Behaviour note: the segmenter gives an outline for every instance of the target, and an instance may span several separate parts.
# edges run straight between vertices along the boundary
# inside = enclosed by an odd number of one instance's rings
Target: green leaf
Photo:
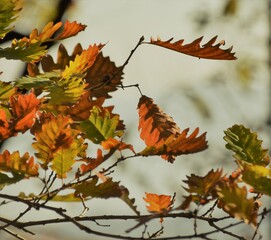
[[[46,51],[46,46],[41,46],[40,42],[28,44],[27,42],[21,41],[13,40],[12,46],[7,48],[0,48],[0,58],[12,59],[17,60],[21,60],[27,62],[33,62],[38,61],[46,54],[47,50]]]
[[[15,173],[12,173],[12,177],[11,177],[6,174],[0,172],[0,190],[1,190],[7,185],[13,184],[18,182],[24,179],[24,175]]]
[[[80,126],[82,131],[86,132],[87,137],[93,142],[98,144],[106,140],[111,137],[120,136],[121,136],[123,132],[122,131],[118,131],[116,130],[119,123],[119,115],[111,116],[109,110],[107,109],[102,109],[104,110],[103,112],[101,108],[94,106],[91,111],[91,115],[89,116],[89,120],[81,122]]]
[[[3,39],[7,33],[11,31],[14,28],[9,26],[17,17],[17,15],[21,9],[18,8],[18,5],[19,1],[17,0],[1,0],[0,3],[0,39]]]
[[[42,88],[54,83],[52,79],[60,76],[60,74],[56,72],[50,72],[44,74],[38,75],[34,77],[28,76],[24,76],[15,80],[15,86],[20,88],[24,88],[29,90],[32,88]]]
[[[271,196],[271,169],[261,166],[246,164],[244,164],[244,166],[242,180],[248,184],[253,187],[253,191]]]
[[[77,143],[75,142],[68,147],[70,148],[64,148],[62,147],[55,153],[54,154],[52,161],[51,169],[55,171],[57,174],[58,178],[66,178],[66,173],[70,171],[72,168],[72,166],[75,162],[75,158],[77,155]]]
[[[65,79],[63,78],[59,80],[55,81],[55,83],[50,85],[45,89],[49,91],[49,95],[45,96],[49,98],[49,103],[55,105],[59,105],[67,103],[74,103],[78,101],[85,92],[85,90],[86,84],[84,83],[82,78],[72,77],[71,78]]]
[[[262,146],[262,141],[257,139],[259,138],[258,137],[256,133],[251,133],[250,129],[246,128],[242,125],[235,125],[223,132],[225,133],[224,139],[227,143],[225,147],[231,150],[235,153],[234,156],[237,160],[239,160],[254,164],[264,166],[268,165],[270,160],[269,156],[267,155],[268,151],[268,149],[263,149]]]
[[[8,83],[7,83],[0,81],[0,101],[8,101],[13,94],[15,94],[16,90],[12,84]]]
[[[85,198],[101,198],[105,199],[112,198],[118,198],[122,199],[138,216],[139,212],[136,210],[136,206],[134,204],[135,200],[130,198],[129,197],[129,193],[128,189],[123,186],[120,185],[119,182],[115,182],[111,179],[113,178],[108,178],[103,182],[97,185],[98,181],[98,177],[94,177],[93,179],[87,182],[84,182],[74,187],[76,196],[80,194]]]

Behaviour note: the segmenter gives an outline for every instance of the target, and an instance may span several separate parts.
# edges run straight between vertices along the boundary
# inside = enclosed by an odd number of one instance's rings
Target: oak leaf
[[[36,117],[36,113],[38,109],[39,103],[40,105],[40,100],[36,98],[35,94],[31,92],[30,94],[26,95],[15,95],[10,98],[10,104],[12,109],[14,121],[15,121],[14,125],[14,129],[17,131],[25,132],[27,130],[33,125]]]
[[[262,146],[262,140],[258,140],[258,137],[256,133],[253,133],[247,128],[242,125],[233,125],[232,127],[223,132],[225,133],[224,140],[227,142],[226,147],[227,149],[231,150],[236,154],[232,155],[236,158],[237,161],[244,161],[249,163],[263,166],[267,166],[268,165],[270,161],[270,157],[268,155],[268,149],[263,149]]]
[[[253,165],[245,163],[242,166],[243,169],[242,174],[242,180],[251,186],[252,186],[252,191],[258,193],[265,194],[269,196],[271,196],[271,169],[268,167],[261,166],[257,165]]]
[[[13,84],[5,82],[0,81],[0,101],[8,101],[12,95],[14,95],[16,93],[16,89],[13,85]]]
[[[67,172],[69,172],[72,168],[73,164],[74,166],[76,155],[77,157],[78,150],[78,146],[76,142],[74,142],[68,147],[70,148],[61,147],[54,153],[52,158],[50,167],[53,170],[57,173],[57,177],[62,179],[67,177]]]
[[[221,49],[220,47],[225,44],[225,41],[222,41],[214,45],[213,45],[217,39],[217,35],[210,40],[206,43],[201,46],[200,47],[201,40],[202,42],[203,37],[201,37],[188,44],[183,44],[184,40],[182,39],[175,42],[172,42],[173,38],[170,39],[166,41],[163,41],[159,39],[155,40],[151,38],[150,42],[146,42],[144,43],[155,45],[169,49],[181,53],[200,58],[210,59],[221,60],[234,60],[237,58],[233,55],[236,54],[231,52],[232,48],[233,47],[231,47],[227,49]]]
[[[9,1],[11,0],[3,0],[1,1],[0,2],[0,17],[1,21],[0,22],[0,39],[3,39],[6,35],[7,33],[11,31],[14,27],[11,27],[10,24],[14,21],[15,21],[21,9],[19,7],[19,1],[17,0]]]
[[[63,148],[68,149],[72,144],[78,133],[76,130],[69,128],[72,121],[69,117],[64,117],[66,116],[59,115],[55,117],[51,114],[44,119],[42,118],[44,121],[40,128],[35,125],[32,132],[35,136],[35,141],[32,145],[35,150],[37,150],[36,157],[42,161],[42,167],[46,169],[48,165],[52,160],[58,150],[63,152]]]
[[[221,185],[217,188],[217,192],[219,201],[218,206],[220,207],[231,216],[240,219],[244,220],[245,223],[252,224],[255,226],[257,225],[257,220],[258,204],[256,204],[254,199],[252,198],[247,198],[247,190],[245,186],[241,187],[239,186],[235,183],[226,182],[223,184],[219,184]]]
[[[96,45],[91,46],[91,44],[88,49],[82,51],[80,54],[76,55],[75,59],[69,62],[69,65],[66,65],[65,69],[62,73],[62,77],[65,78],[69,78],[75,75],[83,75],[94,63],[99,52],[99,47]]]
[[[113,138],[108,138],[108,139],[102,142],[101,145],[103,148],[107,150],[116,149],[120,151],[127,149],[131,150],[135,155],[135,152],[133,146],[129,144],[127,144],[123,142]]]
[[[122,82],[121,83],[123,73],[122,68],[123,67],[117,67],[113,61],[111,61],[109,57],[104,57],[101,51],[97,56],[96,60],[93,65],[89,70],[87,73],[86,78],[86,82],[89,83],[90,92],[92,97],[100,98],[101,97],[110,98],[112,97],[108,94],[111,92],[116,91],[118,86],[121,86]]]
[[[109,109],[107,108],[100,108],[96,106],[94,106],[91,111],[91,116],[90,114],[89,119],[80,123],[81,130],[86,133],[87,138],[94,142],[98,144],[106,140],[111,137],[120,136],[123,134],[123,131],[118,130],[119,122],[119,116],[117,115],[112,115]]]
[[[34,162],[34,158],[30,157],[28,153],[26,153],[22,156],[21,157],[18,151],[11,153],[7,150],[6,150],[1,154],[0,155],[0,189],[1,189],[6,185],[15,183],[25,178],[38,176],[38,165]],[[5,172],[10,173],[11,173],[12,176],[5,174]]]
[[[46,25],[40,33],[35,29],[31,32],[28,38],[27,37],[17,40],[18,39],[13,39],[11,47],[5,48],[0,48],[0,57],[4,57],[8,59],[18,59],[24,61],[33,63],[41,60],[42,57],[44,57],[47,51],[46,49],[47,47],[45,43],[62,39],[70,37],[75,35],[79,32],[84,30],[86,26],[79,23],[73,22],[71,23],[67,21],[62,32],[55,37],[53,36],[56,32],[62,26],[61,22],[56,23],[50,22]]]
[[[172,163],[177,155],[188,154],[196,152],[201,151],[207,148],[206,133],[204,133],[197,137],[199,130],[197,127],[188,137],[187,135],[189,130],[188,128],[182,131],[181,132],[179,128],[172,118],[165,113],[155,104],[154,104],[152,99],[147,97],[143,95],[140,99],[138,104],[139,122],[140,137],[144,140],[147,147],[139,153],[144,156],[159,155],[163,158]]]
[[[129,193],[128,189],[121,185],[120,186],[120,182],[115,182],[110,178],[102,177],[103,182],[102,183],[98,183],[99,178],[96,175],[94,178],[88,181],[83,182],[74,186],[75,192],[75,196],[82,195],[82,197],[86,198],[86,200],[89,198],[101,198],[105,199],[112,198],[119,198],[125,202],[138,216],[139,213],[134,204],[135,200],[134,199],[129,197]]]
[[[190,204],[192,202],[196,203],[198,205],[204,205],[213,200],[217,197],[216,192],[216,188],[221,181],[223,180],[222,173],[222,169],[214,171],[212,168],[205,176],[198,176],[194,174],[191,174],[191,176],[187,176],[187,180],[182,181],[188,185],[188,187],[184,187],[185,190],[190,193],[189,197],[185,197],[185,201],[184,201],[183,205],[186,209]]]
[[[151,193],[145,193],[146,197],[143,198],[145,202],[149,204],[146,209],[150,212],[155,213],[161,213],[161,212],[170,210],[172,207],[172,203],[171,196],[169,195],[159,195]]]
[[[8,138],[12,135],[12,133],[9,128],[9,122],[7,118],[6,113],[3,109],[0,109],[0,141],[1,141]]]

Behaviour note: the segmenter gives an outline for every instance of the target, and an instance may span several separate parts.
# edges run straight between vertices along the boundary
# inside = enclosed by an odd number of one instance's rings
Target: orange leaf
[[[155,104],[154,104],[152,99],[145,96],[141,96],[138,106],[139,112],[139,125],[138,129],[141,130],[140,136],[145,142],[147,146],[140,154],[144,156],[155,155],[159,155],[166,160],[172,163],[177,155],[188,154],[196,152],[201,151],[207,148],[206,133],[204,133],[197,137],[199,130],[197,127],[189,136],[187,136],[189,129],[186,129],[181,132],[179,128],[172,118],[165,113]]]
[[[70,147],[77,135],[77,131],[69,127],[72,121],[69,117],[64,117],[66,116],[59,115],[55,117],[49,114],[49,115],[45,117],[41,117],[39,124],[35,124],[34,129],[32,129],[32,133],[34,133],[36,141],[32,144],[33,148],[39,152],[35,154],[43,163],[43,167],[46,169],[49,162],[53,159],[54,155],[58,150],[71,148]],[[42,125],[38,126],[35,125]]]
[[[143,198],[145,202],[149,204],[150,205],[146,206],[148,211],[152,213],[162,213],[162,212],[171,210],[174,201],[171,197],[170,195],[159,195],[151,193],[145,193],[146,197],[144,198]],[[164,221],[163,220],[161,217],[160,222]]]
[[[151,38],[151,41],[146,43],[155,45],[169,49],[181,53],[200,58],[210,59],[223,60],[234,60],[237,58],[233,55],[236,54],[231,52],[232,48],[233,47],[231,47],[227,49],[221,49],[220,46],[226,44],[224,40],[214,45],[212,45],[216,42],[217,36],[215,36],[205,44],[201,46],[200,47],[201,40],[202,42],[203,37],[201,37],[188,44],[183,44],[184,40],[182,39],[175,42],[170,42],[174,39],[172,38],[166,41],[162,41],[159,39],[155,40]]]
[[[29,38],[23,37],[22,41],[31,43],[42,42],[52,41],[64,39],[73,36],[77,35],[80,31],[83,31],[86,27],[86,25],[83,25],[79,23],[75,22],[70,23],[69,21],[66,21],[63,31],[57,36],[55,38],[51,38],[62,25],[62,21],[55,24],[52,22],[47,23],[41,32],[39,34],[37,29],[35,29],[30,33]]]
[[[9,138],[11,135],[11,133],[9,127],[8,119],[6,118],[6,114],[4,110],[2,109],[0,109],[0,138],[1,140]]]
[[[59,22],[54,25],[54,23],[53,22],[49,22],[43,29],[40,34],[39,34],[37,29],[35,29],[30,33],[29,40],[32,43],[36,43],[37,41],[44,42],[49,40],[53,35],[62,25],[62,24],[63,23]],[[24,39],[27,40],[27,38]]]
[[[86,28],[86,25],[81,24],[76,22],[77,21],[72,22],[66,21],[65,23],[63,32],[61,34],[54,38],[54,40],[59,40],[71,37],[76,35],[80,32],[85,30],[84,29]]]
[[[26,175],[26,177],[29,176],[38,176],[38,164],[34,163],[34,159],[33,157],[29,157],[29,153],[25,153],[21,158],[18,151],[12,153],[12,154],[7,150],[6,150],[1,154],[0,155],[0,171],[10,172],[14,172]]]
[[[132,145],[124,143],[125,142],[119,141],[116,139],[112,138],[108,138],[108,139],[102,142],[101,145],[105,150],[109,150],[114,148],[119,150],[120,151],[124,150],[125,149],[130,149],[134,154],[135,152]]]
[[[102,151],[103,150],[99,149],[97,151],[97,157],[95,158],[87,158],[82,160],[88,164],[83,164],[80,166],[80,170],[82,175],[93,170],[98,166],[105,161],[105,159],[103,155],[102,156]]]
[[[28,95],[16,95],[11,97],[10,102],[11,107],[13,112],[13,115],[15,123],[15,130],[24,132],[30,128],[33,124],[35,120],[36,116],[36,112],[40,103],[40,100],[36,98],[35,93],[34,95],[32,92]]]

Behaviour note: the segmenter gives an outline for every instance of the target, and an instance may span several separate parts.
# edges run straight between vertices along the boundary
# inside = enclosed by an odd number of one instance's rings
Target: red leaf
[[[236,54],[231,52],[232,48],[233,47],[231,47],[227,49],[221,49],[220,47],[225,44],[225,41],[223,40],[217,44],[213,45],[217,39],[217,35],[210,40],[206,43],[201,46],[200,47],[201,40],[202,42],[203,37],[201,37],[188,44],[183,44],[184,40],[182,39],[175,42],[170,42],[174,39],[172,38],[166,41],[162,41],[159,39],[155,40],[151,38],[151,41],[146,43],[155,45],[169,49],[181,53],[200,58],[210,59],[223,60],[234,60],[237,58],[233,55]]]

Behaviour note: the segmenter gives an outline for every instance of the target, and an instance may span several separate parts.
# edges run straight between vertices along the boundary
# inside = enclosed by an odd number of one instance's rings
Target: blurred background
[[[182,180],[192,173],[204,175],[211,169],[223,168],[225,173],[233,171],[235,166],[231,153],[225,149],[224,135],[223,131],[235,124],[242,124],[258,132],[259,138],[263,140],[265,148],[270,148],[270,61],[269,57],[270,45],[269,0],[256,1],[246,0],[203,0],[199,1],[167,0],[130,1],[124,0],[74,0],[70,1],[50,0],[22,0],[23,8],[18,21],[15,22],[15,31],[22,34],[28,34],[34,28],[42,29],[47,22],[56,19],[61,9],[65,10],[61,20],[77,21],[87,25],[86,30],[75,37],[62,41],[70,53],[79,41],[85,49],[90,44],[107,43],[102,52],[119,66],[123,64],[141,36],[144,35],[146,40],[159,36],[163,41],[173,37],[175,40],[184,39],[187,44],[203,35],[203,44],[218,34],[217,42],[224,40],[226,44],[221,48],[228,48],[232,45],[238,59],[234,61],[218,61],[198,59],[151,45],[141,45],[124,70],[123,85],[139,84],[142,92],[153,99],[165,112],[172,116],[181,129],[199,127],[202,133],[206,131],[209,147],[205,152],[178,157],[173,165],[157,157],[145,158],[137,158],[121,163],[112,175],[114,180],[119,181],[130,190],[130,195],[135,198],[139,210],[146,214],[143,198],[146,192],[161,194],[177,194],[176,205],[182,202],[183,186]],[[136,88],[127,88],[113,93],[113,98],[108,101],[106,105],[115,105],[115,112],[123,119],[127,129],[124,141],[134,145],[136,151],[142,150],[144,146],[140,139],[137,130],[138,121],[137,104],[140,96]],[[87,235],[72,225],[55,225],[30,229],[38,234],[34,237],[28,236],[25,239],[105,239]],[[92,215],[117,214],[134,214],[119,200],[94,200],[88,203],[90,210],[87,214]],[[173,219],[165,221],[165,236],[173,236],[177,234],[193,233],[193,222]],[[11,81],[23,73],[25,66],[20,63],[0,59],[2,81]],[[31,148],[32,135],[26,133],[16,139],[5,142],[4,149],[34,152]],[[119,222],[112,223],[111,228],[89,223],[96,230],[124,233],[127,228],[132,227],[134,222]],[[21,190],[28,194],[40,188],[39,183],[31,185],[27,182],[3,189],[9,193],[18,194]],[[269,228],[270,222],[267,218],[259,228],[264,240],[270,239],[271,235]],[[67,208],[74,217],[81,213],[83,205],[71,203],[61,205]],[[23,220],[39,217],[43,219],[51,215],[34,212],[25,216]],[[236,231],[252,236],[254,230],[249,226],[243,226]],[[58,43],[50,49],[49,54],[56,57]],[[4,233],[0,233],[0,239],[13,239]],[[159,229],[158,221],[151,224],[154,231]],[[18,216],[19,210],[15,210],[14,217]],[[1,208],[1,215],[7,215]],[[199,229],[206,229],[206,226],[199,226]],[[215,239],[221,239],[219,235]]]

